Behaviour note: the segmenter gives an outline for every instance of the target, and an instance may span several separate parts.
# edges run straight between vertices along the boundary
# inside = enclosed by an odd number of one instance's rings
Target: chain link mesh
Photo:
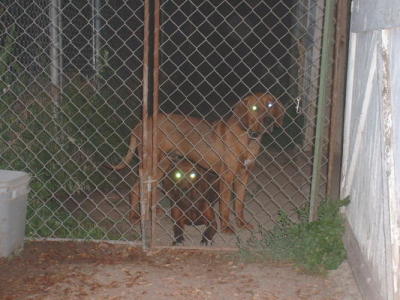
[[[107,163],[117,163],[128,150],[128,140],[134,126],[141,123],[144,22],[144,6],[142,1],[6,0],[0,4],[0,169],[27,170],[33,177],[29,199],[27,235],[33,238],[73,238],[141,241],[141,228],[129,220],[130,204],[129,195],[138,177],[139,156],[126,170],[116,172],[103,167]],[[308,204],[310,191],[321,53],[322,27],[324,12],[324,0],[237,1],[161,1],[160,68],[160,112],[191,116],[213,122],[226,120],[232,113],[232,107],[249,93],[266,92],[273,94],[285,108],[284,126],[262,136],[262,147],[246,188],[245,217],[257,228],[270,228],[283,210],[295,219],[296,210]],[[160,196],[153,210],[163,211],[154,218],[154,245],[170,245],[174,241],[173,226],[177,222],[171,215],[171,203],[162,187],[169,170],[164,170],[160,183]],[[228,235],[217,230],[213,243],[218,247],[230,247],[252,235],[249,230],[237,230],[235,235]],[[204,230],[203,226],[185,226],[186,245],[198,245]],[[320,197],[325,197],[328,138],[325,138]],[[213,208],[219,223],[218,203]],[[325,126],[330,124],[327,116]]]
[[[133,125],[140,121],[141,113],[143,38],[143,3],[139,1],[125,1],[116,3],[107,1],[86,1],[34,0],[30,1],[3,1],[0,7],[1,28],[0,69],[0,130],[1,168],[27,171],[32,175],[31,192],[29,198],[27,236],[34,238],[68,238],[130,240],[140,240],[140,230],[132,226],[128,220],[129,202],[127,195],[136,177],[136,172],[112,173],[103,167],[104,163],[119,158],[113,153],[127,151],[126,139]]]
[[[213,122],[226,122],[238,102],[250,93],[265,92],[273,94],[285,108],[284,126],[262,137],[262,149],[257,157],[256,164],[250,171],[250,180],[247,185],[245,201],[245,218],[254,226],[252,231],[235,227],[235,235],[224,234],[219,227],[213,242],[216,247],[235,247],[238,241],[245,241],[269,229],[279,221],[279,216],[286,214],[296,221],[297,212],[309,204],[312,178],[313,154],[322,41],[324,1],[190,1],[165,1],[161,3],[160,90],[160,111],[203,119]],[[169,213],[177,200],[166,191],[166,196],[159,205],[165,211],[155,219],[155,245],[168,245],[176,239],[171,228],[181,223]],[[184,226],[185,245],[198,246],[205,226]],[[325,137],[322,164],[320,198],[325,198],[327,155],[327,141]],[[204,136],[212,134],[213,128],[200,132],[197,140],[187,139],[178,143],[190,143],[195,152]],[[160,135],[172,135],[167,123],[176,121],[170,114],[168,119],[160,125]],[[230,204],[232,227],[235,212],[233,199]],[[176,124],[176,134],[183,133],[182,122]],[[214,205],[216,218],[220,219],[218,205]],[[168,170],[164,170],[164,180],[168,177]],[[206,161],[210,157],[205,153],[202,157]],[[160,148],[161,155],[169,155]],[[324,126],[330,124],[327,117]],[[234,199],[234,190],[230,187]],[[198,196],[192,199],[194,204]],[[176,188],[181,188],[178,182]]]

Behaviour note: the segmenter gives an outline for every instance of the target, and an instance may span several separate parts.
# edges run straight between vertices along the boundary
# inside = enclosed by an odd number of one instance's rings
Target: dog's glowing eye
[[[267,106],[269,108],[270,108],[275,104],[271,103],[268,103]]]
[[[254,105],[251,107],[252,111],[257,111],[258,107],[255,105]]]
[[[191,172],[189,176],[191,179],[195,179],[197,176],[198,175],[194,172]]]
[[[176,179],[178,179],[182,178],[182,173],[178,171],[174,173],[175,180]]]

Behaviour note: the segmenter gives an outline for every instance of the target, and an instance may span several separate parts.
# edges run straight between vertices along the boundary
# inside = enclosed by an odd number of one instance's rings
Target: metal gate
[[[35,0],[31,1],[8,1],[0,6],[1,26],[0,70],[1,98],[0,117],[1,168],[24,170],[33,175],[29,206],[27,233],[31,238],[62,238],[137,241],[147,246],[169,246],[175,241],[174,226],[180,224],[176,212],[180,210],[186,213],[166,187],[182,188],[173,176],[177,170],[184,176],[195,171],[206,181],[212,181],[211,188],[196,185],[193,197],[203,203],[193,212],[201,217],[208,208],[206,221],[184,227],[185,246],[198,247],[204,233],[210,226],[216,231],[213,240],[213,247],[234,247],[272,227],[283,213],[295,220],[297,210],[308,205],[315,211],[316,203],[326,195],[328,153],[329,101],[331,55],[329,51],[333,16],[327,14],[324,27],[324,11],[332,12],[333,4],[318,0],[234,1],[114,1]],[[282,115],[267,114],[267,118],[258,120],[264,130],[253,137],[251,130],[243,129],[242,134],[248,135],[247,144],[233,154],[240,156],[250,148],[254,162],[240,161],[239,168],[229,169],[230,160],[224,160],[228,153],[215,150],[207,138],[221,129],[231,131],[229,124],[237,114],[236,108],[249,94],[261,101],[262,95],[270,94]],[[240,196],[226,180],[230,176],[245,189],[243,216],[252,226],[236,226],[234,221],[240,211]],[[233,234],[224,233],[221,227],[220,205],[227,194],[231,200],[225,206],[229,211]],[[216,162],[214,166],[205,163],[211,156]],[[112,170],[108,164],[119,164],[118,170]],[[220,131],[220,145],[227,145]],[[140,222],[132,222],[132,217],[140,217]],[[255,111],[260,108],[253,104],[250,108]],[[130,141],[138,144],[137,148],[130,146]],[[120,162],[127,152],[131,156]],[[229,168],[217,166],[221,161]],[[184,137],[179,140],[174,133]]]
[[[252,238],[261,238],[266,229],[270,229],[283,214],[295,219],[296,213],[306,206],[311,206],[311,215],[315,214],[317,200],[325,197],[326,187],[327,145],[326,130],[329,122],[325,108],[330,106],[328,102],[321,103],[317,116],[318,99],[327,98],[329,82],[320,83],[320,76],[326,76],[331,60],[321,61],[325,1],[184,1],[180,2],[170,1],[155,2],[155,47],[160,50],[154,61],[155,78],[154,92],[153,132],[156,136],[153,145],[153,172],[150,178],[160,183],[174,181],[172,194],[161,184],[165,197],[152,193],[152,245],[167,246],[181,237],[182,233],[174,233],[177,227],[183,232],[184,246],[197,247],[211,225],[211,220],[199,220],[204,226],[184,226],[179,218],[186,214],[186,219],[198,220],[204,211],[194,203],[204,201],[199,194],[184,196],[185,190],[177,179],[170,178],[176,173],[169,171],[185,169],[185,160],[189,160],[194,170],[203,175],[202,167],[213,170],[221,181],[225,181],[225,189],[229,189],[228,204],[229,215],[219,207],[225,200],[222,194],[223,184],[214,186],[219,195],[218,204],[214,205],[214,217],[218,224],[213,241],[215,247],[233,247]],[[262,119],[265,131],[261,139],[249,137],[248,144],[238,151],[233,150],[234,145],[244,141],[240,138],[234,138],[233,145],[228,142],[229,134],[216,133],[218,124],[222,123],[222,130],[233,131],[234,137],[241,133],[229,122],[243,122],[236,109],[252,94],[260,95],[268,93],[274,96],[283,110],[283,123],[276,125],[279,116],[269,111],[270,120]],[[235,155],[242,156],[255,140],[262,146],[251,155],[255,158],[254,167],[239,159],[239,167],[230,159],[224,159],[233,151]],[[224,173],[233,173],[233,180],[247,187],[243,205],[240,200],[241,189],[232,184]],[[169,167],[160,167],[165,156],[171,156],[169,151],[180,154]],[[235,234],[224,233],[224,222],[229,224]],[[179,197],[191,203],[195,212],[191,212]],[[194,188],[205,192],[208,190],[194,184]],[[172,213],[174,208],[182,213],[177,216]],[[222,151],[213,148],[222,145],[226,148]],[[184,189],[180,194],[176,195],[176,189]],[[243,131],[250,135],[251,127]],[[332,37],[330,32],[326,31],[327,38]],[[243,206],[244,214],[237,206]],[[249,182],[244,178],[249,174]],[[329,81],[329,75],[323,79]]]

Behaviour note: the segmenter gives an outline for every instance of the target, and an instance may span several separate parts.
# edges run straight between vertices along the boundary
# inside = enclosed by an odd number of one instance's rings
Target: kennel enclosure
[[[170,246],[172,241],[172,220],[169,214],[170,203],[153,178],[154,169],[158,167],[153,152],[158,142],[150,130],[152,117],[157,116],[157,112],[196,117],[212,122],[226,120],[236,102],[252,92],[267,92],[273,94],[285,109],[284,125],[265,134],[261,141],[262,149],[252,170],[246,193],[245,214],[256,230],[237,230],[235,235],[216,234],[214,248],[231,248],[253,237],[254,233],[272,228],[284,212],[295,222],[297,212],[308,205],[315,214],[319,201],[327,197],[327,184],[337,181],[329,170],[329,137],[331,99],[335,4],[321,0],[229,1],[124,1],[114,2],[99,0],[85,2],[70,0],[4,1],[0,6],[0,29],[1,145],[2,153],[1,168],[23,170],[32,175],[32,191],[29,197],[27,234],[33,239],[62,238],[127,241],[153,246]],[[129,167],[119,172],[108,169],[105,165],[119,163],[127,150],[131,129],[142,121],[144,129],[141,137],[145,149],[143,157],[136,156]],[[141,181],[142,224],[132,224],[129,219],[130,203],[129,197],[133,184]],[[192,226],[187,231],[187,247],[198,247],[198,236],[202,229]]]

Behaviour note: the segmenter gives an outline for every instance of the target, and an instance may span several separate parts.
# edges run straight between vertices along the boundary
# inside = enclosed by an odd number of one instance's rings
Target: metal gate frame
[[[322,138],[328,128],[324,128],[323,119],[326,113],[327,98],[332,96],[335,100],[330,113],[330,141],[328,153],[329,159],[327,185],[327,196],[331,199],[337,199],[340,182],[340,174],[338,170],[341,160],[341,136],[338,132],[343,125],[344,81],[345,69],[347,61],[342,55],[347,55],[347,44],[342,41],[348,37],[347,25],[349,18],[349,2],[345,0],[330,1],[326,0],[324,11],[324,16],[323,36],[317,114],[312,177],[310,202],[309,221],[316,220],[319,205],[318,192],[320,180],[322,153]],[[144,0],[145,4],[145,49],[143,79],[144,86],[143,95],[143,115],[148,117],[143,119],[144,124],[143,137],[145,141],[144,146],[151,155],[147,155],[144,151],[140,177],[141,185],[142,239],[144,249],[163,248],[171,248],[167,246],[156,246],[154,243],[156,215],[157,183],[154,179],[157,171],[157,147],[158,143],[157,130],[152,130],[157,121],[159,109],[160,46],[160,0],[154,0],[153,41],[153,73],[151,85],[147,78],[151,78],[149,70],[150,32],[151,25],[150,14],[150,0]],[[179,248],[200,249],[206,249],[203,247],[189,247],[179,246]],[[235,248],[213,248],[213,250],[235,250]],[[149,93],[149,86],[153,87],[151,97]],[[340,24],[335,24],[335,19],[340,20]],[[330,85],[332,78],[334,78],[334,82]],[[148,103],[152,98],[152,104]]]
[[[153,150],[152,131],[152,126],[151,121],[149,118],[149,66],[150,44],[150,0],[144,0],[144,37],[143,72],[143,115],[142,119],[143,125],[143,149],[140,167],[139,166],[140,188],[140,205],[141,215],[142,237],[142,245],[145,250],[151,247],[152,235],[151,208],[152,190],[154,190],[152,179],[152,154]]]

